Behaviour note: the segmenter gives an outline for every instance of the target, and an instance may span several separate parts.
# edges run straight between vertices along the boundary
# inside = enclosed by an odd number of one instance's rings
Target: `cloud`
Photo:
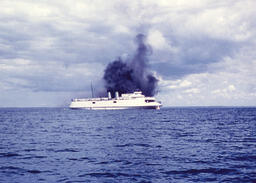
[[[247,49],[246,55],[244,55],[244,50],[237,53],[234,58],[226,57],[222,61],[217,63],[213,63],[209,65],[208,72],[202,73],[192,74],[185,76],[183,80],[165,80],[161,81],[162,85],[161,85],[163,97],[167,105],[175,105],[179,106],[186,105],[195,105],[204,106],[213,105],[217,106],[226,105],[248,105],[255,106],[256,92],[255,82],[256,74],[255,70],[256,66],[256,55],[253,50],[249,51]],[[180,86],[179,82],[180,83],[185,81],[191,84],[186,87],[168,87],[171,86]]]
[[[120,56],[129,58],[135,50],[134,38],[139,32],[148,35],[147,40],[153,48],[153,54],[149,57],[151,68],[161,80],[159,89],[161,98],[169,104],[186,105],[206,104],[218,105],[217,101],[223,104],[248,104],[252,105],[255,98],[255,69],[255,63],[256,25],[254,19],[256,15],[254,8],[256,5],[254,0],[223,1],[219,0],[215,1],[210,0],[182,1],[166,0],[120,1],[114,0],[110,2],[80,0],[74,1],[68,0],[62,1],[58,0],[54,1],[12,0],[2,0],[0,4],[0,92],[4,97],[0,98],[6,100],[30,93],[36,99],[36,93],[52,99],[60,92],[64,98],[79,95],[87,89],[92,81],[100,82],[105,66]],[[171,101],[168,100],[170,94],[172,97]],[[20,91],[19,95],[13,91]]]
[[[171,47],[171,46],[168,42],[164,37],[160,31],[156,30],[150,30],[148,34],[148,40],[149,44],[154,48],[152,49],[161,50],[174,51],[175,53],[176,49]]]
[[[229,97],[234,90],[235,92],[236,88],[235,89],[234,85],[230,85],[227,87],[222,89],[218,89],[211,92],[212,94],[217,95],[224,97]]]
[[[99,77],[101,77],[100,72],[104,72],[102,66],[96,63],[87,63],[71,65],[67,67],[58,64],[53,62],[47,65],[43,64],[34,63],[33,61],[20,59],[11,60],[11,64],[9,64],[10,60],[6,60],[1,62],[0,67],[0,72],[3,77],[1,79],[2,83],[8,88],[13,89],[21,87],[29,89],[33,91],[59,91],[63,92],[68,91],[81,91],[87,89],[91,81],[97,82]],[[85,80],[89,80],[89,82],[85,82]]]
[[[152,30],[155,26],[168,41],[172,43],[172,47],[176,48],[177,52],[163,51],[155,50],[153,58],[155,62],[153,66],[157,71],[162,73],[166,78],[171,78],[175,79],[183,77],[189,74],[207,72],[208,65],[215,62],[220,62],[223,58],[228,56],[231,57],[243,47],[249,44],[254,44],[255,40],[255,24],[252,18],[256,15],[252,7],[256,6],[254,1],[236,1],[236,3],[229,1],[214,1],[216,2],[209,1],[203,2],[198,0],[195,4],[188,2],[182,2],[180,3],[171,3],[165,2],[163,8],[161,2],[159,6],[164,9],[159,10],[159,15],[151,20],[155,23],[152,27]]]
[[[176,89],[189,87],[192,83],[190,81],[184,80],[177,80],[173,82],[171,82],[170,81],[169,86],[166,86],[171,89]],[[162,82],[159,83],[162,84]]]
[[[192,89],[188,89],[184,91],[183,92],[183,93],[187,93],[196,94],[200,93],[200,90],[197,88],[190,88]]]

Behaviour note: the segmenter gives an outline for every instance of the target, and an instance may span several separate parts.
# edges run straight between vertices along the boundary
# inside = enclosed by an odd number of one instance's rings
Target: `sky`
[[[145,34],[147,43],[152,46],[152,52],[149,58],[149,68],[158,80],[158,93],[155,97],[162,102],[164,106],[256,106],[256,10],[256,0],[196,0],[190,1],[178,0],[113,0],[109,1],[91,0],[0,0],[0,107],[63,107],[68,106],[71,98],[90,97],[91,82],[96,90],[101,90],[104,84],[102,80],[104,70],[108,64],[119,57],[124,58],[132,57],[136,49],[135,38],[137,34]]]

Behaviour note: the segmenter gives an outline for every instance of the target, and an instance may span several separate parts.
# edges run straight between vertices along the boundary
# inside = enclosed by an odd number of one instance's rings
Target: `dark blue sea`
[[[93,182],[116,183],[123,182],[127,183],[134,182],[146,183],[185,182],[256,182],[256,108],[236,108],[193,107],[189,108],[163,108],[159,110],[122,110],[106,111],[72,110],[65,108],[0,108],[0,182],[6,183],[41,182]]]

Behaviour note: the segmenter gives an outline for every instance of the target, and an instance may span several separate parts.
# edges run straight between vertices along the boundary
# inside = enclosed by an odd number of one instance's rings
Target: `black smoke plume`
[[[145,43],[145,36],[142,34],[138,34],[136,37],[136,43],[138,47],[134,56],[129,62],[129,60],[125,62],[120,58],[108,64],[108,66],[106,67],[103,79],[104,79],[105,85],[106,90],[111,92],[112,96],[114,96],[114,94],[117,90],[120,94],[125,93],[130,93],[136,90],[141,90],[144,95],[149,96],[154,96],[156,93],[157,84],[158,80],[148,71],[148,57],[152,52],[151,47]]]

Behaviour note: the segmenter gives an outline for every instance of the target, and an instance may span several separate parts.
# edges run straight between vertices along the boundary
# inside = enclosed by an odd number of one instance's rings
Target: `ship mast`
[[[92,98],[94,98],[94,94],[92,82],[91,83],[91,92]]]

